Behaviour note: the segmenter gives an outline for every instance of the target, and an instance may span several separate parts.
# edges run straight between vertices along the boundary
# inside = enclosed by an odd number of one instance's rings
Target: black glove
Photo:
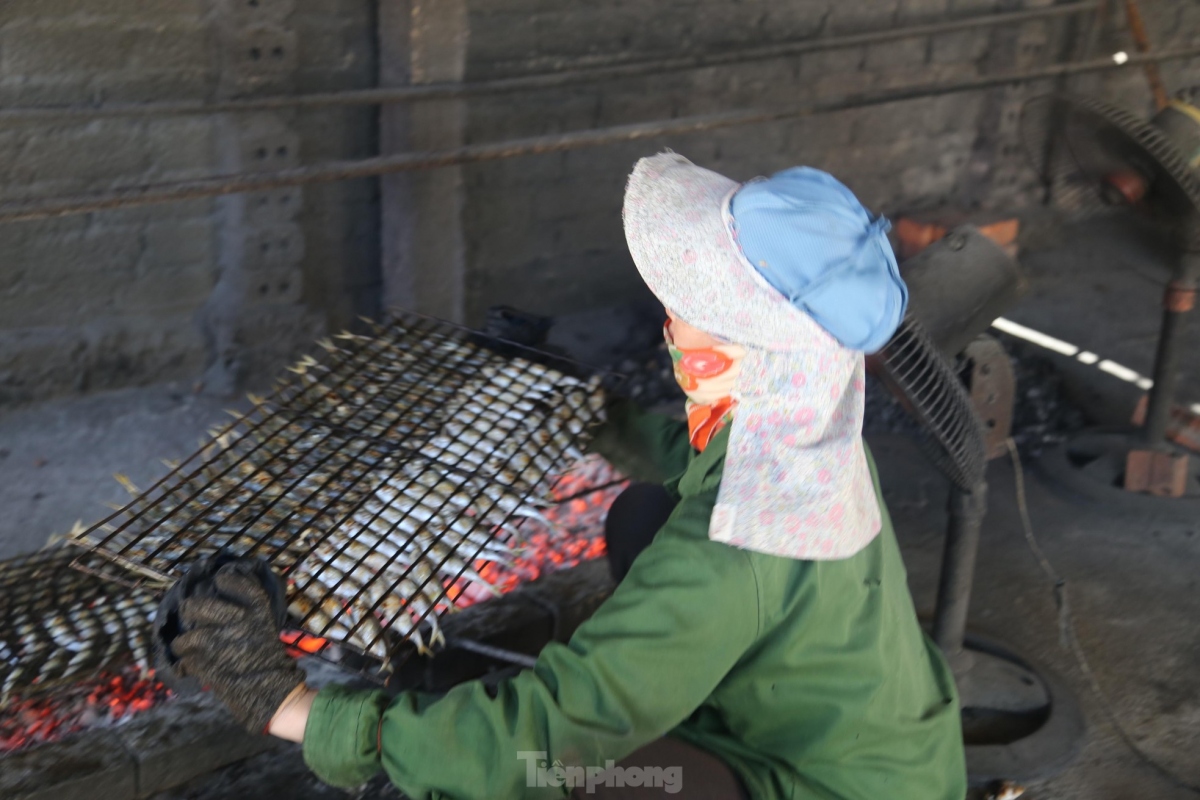
[[[278,636],[279,627],[274,617],[269,596],[259,581],[230,565],[221,568],[213,580],[217,595],[184,598],[179,608],[184,631],[171,642],[171,650],[179,657],[178,673],[198,680],[210,688],[250,732],[263,732],[282,703],[305,680],[305,675],[288,655]]]

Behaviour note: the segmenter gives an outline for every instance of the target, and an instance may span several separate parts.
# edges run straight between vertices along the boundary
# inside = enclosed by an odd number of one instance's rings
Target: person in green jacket
[[[606,525],[612,565],[620,580],[613,594],[566,644],[549,643],[532,667],[494,686],[468,681],[439,696],[336,687],[311,691],[275,636],[261,587],[241,575],[218,575],[221,597],[186,600],[181,610],[187,631],[172,644],[187,673],[208,684],[247,726],[302,743],[306,764],[331,785],[353,787],[383,771],[410,798],[655,797],[826,800],[963,800],[966,781],[959,709],[953,679],[940,653],[920,629],[873,462],[862,438],[864,354],[885,344],[904,313],[907,296],[885,235],[888,222],[867,212],[843,185],[819,170],[797,168],[741,185],[666,152],[636,164],[626,194],[624,220],[629,249],[644,280],[669,311],[665,334],[687,402],[686,424],[614,401],[591,446],[638,482],[616,500]]]

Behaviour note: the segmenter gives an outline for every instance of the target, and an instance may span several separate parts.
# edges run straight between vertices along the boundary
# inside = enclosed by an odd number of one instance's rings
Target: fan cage
[[[917,437],[923,449],[942,473],[964,492],[974,491],[983,480],[986,467],[986,449],[983,427],[962,384],[951,365],[939,353],[921,324],[911,314],[903,320],[898,330],[879,355],[885,381],[920,424]]]

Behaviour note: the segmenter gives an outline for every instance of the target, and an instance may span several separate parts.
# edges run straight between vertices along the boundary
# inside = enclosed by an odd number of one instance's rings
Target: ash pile
[[[1002,340],[1011,358],[1016,380],[1016,393],[1013,416],[1013,438],[1023,453],[1036,457],[1049,448],[1063,442],[1073,434],[1086,428],[1089,422],[1085,413],[1069,397],[1061,374],[1052,361],[1033,348],[1005,335]]]

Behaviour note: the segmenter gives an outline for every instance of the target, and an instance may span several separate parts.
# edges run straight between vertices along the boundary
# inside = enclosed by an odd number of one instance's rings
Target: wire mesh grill
[[[0,705],[4,705],[12,696],[68,683],[120,662],[135,660],[144,675],[149,668],[150,629],[157,601],[148,589],[115,589],[111,583],[92,574],[69,568],[80,553],[72,548],[56,548],[0,562]],[[83,560],[98,566],[96,557],[88,555]]]
[[[949,363],[940,355],[917,320],[908,315],[880,354],[885,378],[920,424],[918,438],[923,448],[939,469],[963,491],[972,491],[983,478],[986,467],[986,451],[982,425],[972,407],[971,402]]]
[[[214,436],[213,441],[120,511],[72,540],[151,581],[166,585],[195,559],[221,550],[265,557],[288,576],[290,611],[306,633],[340,643],[385,663],[397,639],[411,639],[422,652],[442,638],[436,622],[448,588],[462,578],[489,587],[474,567],[480,561],[504,562],[521,543],[520,518],[542,516],[540,506],[556,475],[580,457],[592,426],[602,420],[604,400],[599,377],[584,378],[580,366],[426,317],[406,313],[368,335],[344,334],[322,342],[322,358],[306,357],[289,370],[294,374],[269,398],[254,398],[254,410]]]

